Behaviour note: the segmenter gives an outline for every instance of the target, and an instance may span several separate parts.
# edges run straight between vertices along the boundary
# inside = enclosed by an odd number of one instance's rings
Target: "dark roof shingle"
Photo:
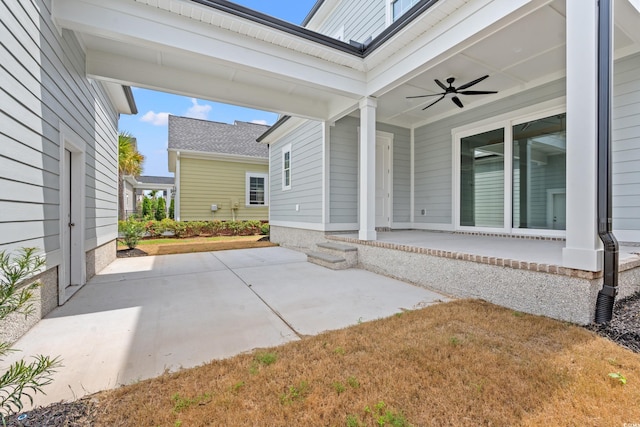
[[[256,139],[268,130],[270,126],[246,122],[236,121],[231,124],[174,116],[170,115],[168,129],[168,148],[175,150],[184,150],[200,152],[225,154],[264,158],[268,158],[268,145],[257,142]]]

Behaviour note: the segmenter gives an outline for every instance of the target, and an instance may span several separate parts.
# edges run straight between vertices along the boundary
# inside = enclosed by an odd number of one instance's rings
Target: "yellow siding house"
[[[175,209],[175,219],[183,220],[268,220],[269,191],[268,174],[268,148],[266,144],[256,142],[257,138],[269,129],[269,126],[237,121],[233,124],[221,123],[189,118],[170,116],[168,145],[169,159],[169,170],[175,173],[176,196]]]

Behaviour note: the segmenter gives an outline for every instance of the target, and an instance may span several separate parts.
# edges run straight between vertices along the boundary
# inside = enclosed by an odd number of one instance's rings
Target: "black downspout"
[[[597,163],[598,185],[597,196],[598,234],[604,245],[604,269],[603,288],[598,292],[596,307],[595,322],[599,324],[608,322],[612,319],[613,309],[618,283],[618,243],[612,232],[612,210],[611,135],[612,52],[612,7],[611,0],[599,0],[598,17],[598,134],[597,149],[598,159]]]

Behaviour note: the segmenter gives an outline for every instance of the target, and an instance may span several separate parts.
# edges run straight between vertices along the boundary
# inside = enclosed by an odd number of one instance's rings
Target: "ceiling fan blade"
[[[445,98],[445,95],[443,95],[435,101],[423,108],[422,110],[426,110],[428,108],[432,106],[440,101]]]
[[[444,90],[446,91],[448,89],[447,86],[445,86],[442,82],[437,79],[435,79],[436,84]]]
[[[467,95],[476,95],[495,94],[499,92],[495,91],[476,91],[470,90],[472,91],[461,91],[457,92],[460,94]]]
[[[457,96],[453,96],[455,97],[452,97],[452,101],[460,108],[463,108],[463,105],[459,98]]]
[[[436,96],[440,96],[445,95],[442,93],[439,93],[435,94],[430,94],[414,96],[408,96],[405,98],[409,99],[418,98],[429,97]]]
[[[457,88],[458,91],[466,89],[484,80],[489,77],[489,75],[485,75],[485,76],[479,78],[463,85]]]

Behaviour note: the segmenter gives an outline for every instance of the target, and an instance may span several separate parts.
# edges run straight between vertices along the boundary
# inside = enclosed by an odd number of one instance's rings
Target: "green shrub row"
[[[140,228],[144,228],[145,234],[149,237],[160,237],[168,234],[172,234],[178,238],[186,238],[202,236],[244,236],[262,234],[268,234],[269,230],[269,224],[258,220],[236,221],[176,221],[172,219],[166,218],[159,221],[155,220],[137,221],[133,220],[123,221],[119,221],[119,230],[122,232],[135,224]]]

